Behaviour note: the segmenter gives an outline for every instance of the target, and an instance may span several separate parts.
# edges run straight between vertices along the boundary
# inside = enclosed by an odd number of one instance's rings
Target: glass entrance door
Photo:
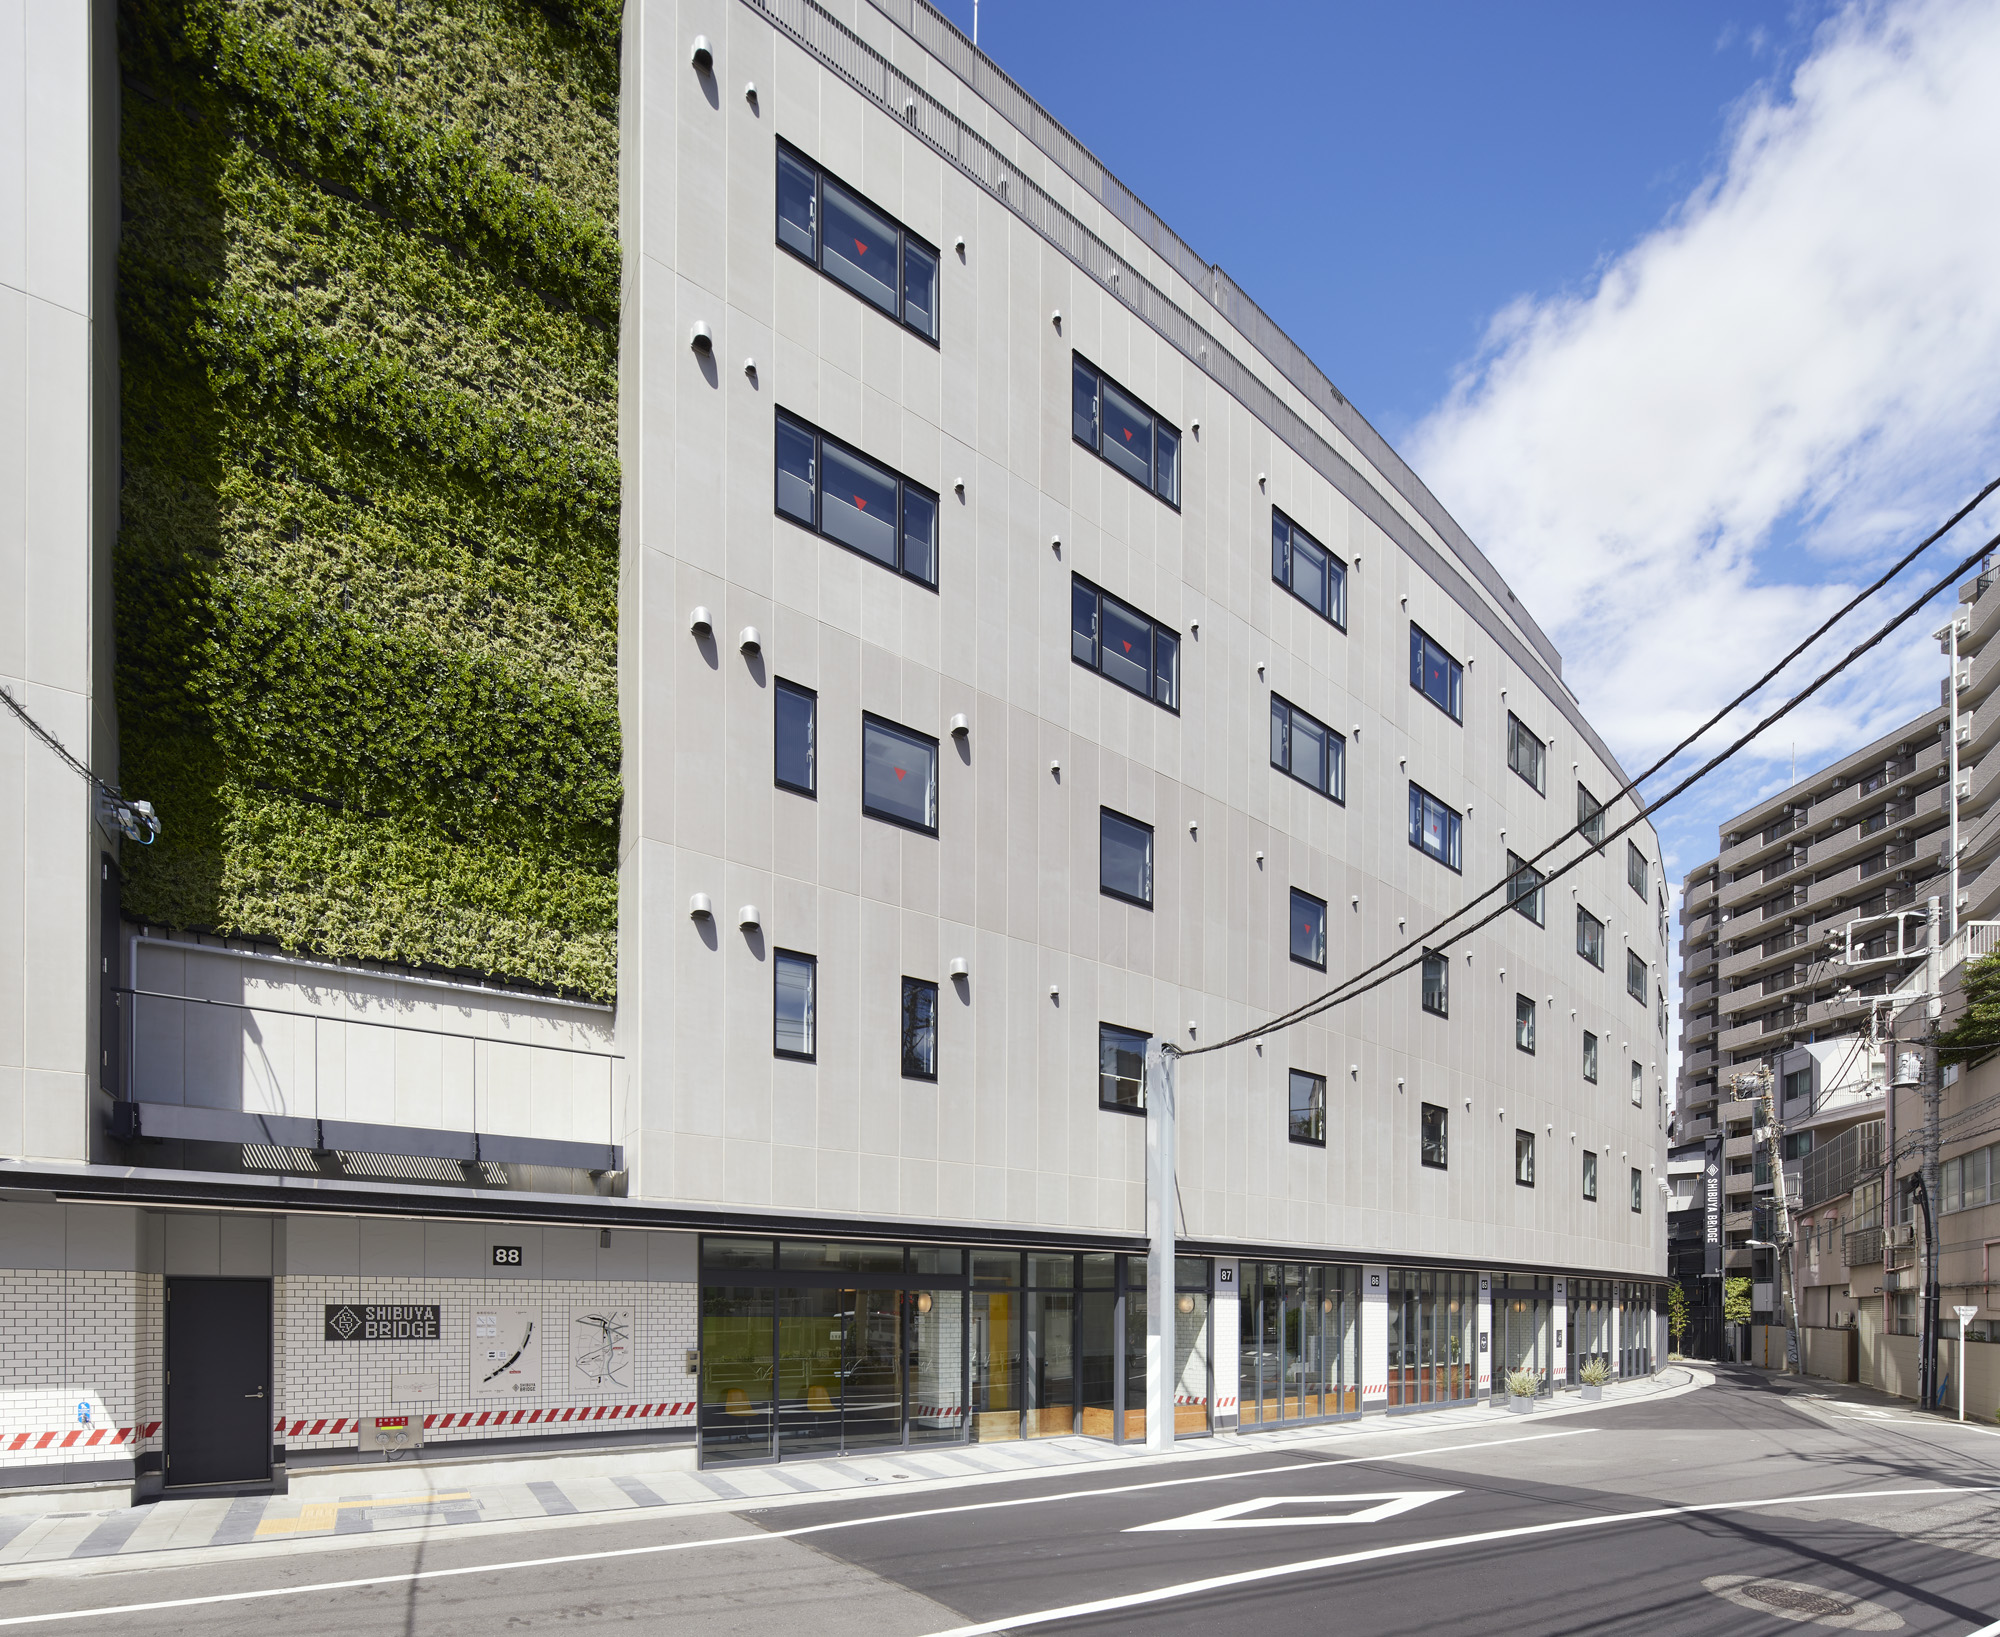
[[[1497,1397],[1506,1395],[1505,1375],[1521,1368],[1536,1376],[1538,1393],[1552,1391],[1550,1326],[1552,1315],[1552,1291],[1529,1287],[1502,1288],[1496,1280],[1492,1293],[1492,1308],[1495,1367],[1494,1392]]]
[[[778,1315],[779,1439],[785,1456],[829,1454],[903,1444],[905,1413],[900,1351],[905,1292],[883,1290],[781,1289],[776,1290]]]

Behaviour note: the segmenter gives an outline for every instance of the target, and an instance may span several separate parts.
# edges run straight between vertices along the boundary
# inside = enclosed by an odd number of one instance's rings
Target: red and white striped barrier
[[[639,1404],[603,1405],[557,1408],[431,1413],[424,1417],[424,1429],[440,1431],[451,1429],[594,1423],[602,1421],[671,1420],[693,1417],[696,1407],[694,1401]],[[274,1432],[287,1437],[312,1437],[360,1430],[360,1420],[346,1417],[280,1417],[276,1421]]]
[[[130,1439],[148,1438],[156,1434],[162,1423],[155,1421],[146,1424],[115,1428],[103,1427],[91,1429],[80,1427],[15,1433],[4,1447],[4,1453],[26,1450],[85,1448],[101,1446],[108,1449],[124,1444]],[[0,1438],[7,1438],[6,1434],[0,1431]]]

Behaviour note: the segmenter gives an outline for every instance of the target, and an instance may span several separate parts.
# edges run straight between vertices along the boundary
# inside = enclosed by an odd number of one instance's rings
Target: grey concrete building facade
[[[1034,1435],[1145,1437],[1146,1051],[1250,1038],[1179,1062],[1174,1402],[1181,1434],[1477,1399],[1517,1365],[1554,1389],[1591,1356],[1640,1374],[1664,1357],[1667,922],[1658,838],[1608,798],[1625,779],[1561,678],[1561,657],[1435,496],[1220,269],[1206,265],[921,0],[632,0],[623,38],[620,695],[625,752],[616,1009],[103,920],[88,790],[11,725],[1,920],[11,965],[0,1153],[0,1269],[60,1325],[103,1324],[101,1383],[38,1354],[0,1431],[0,1482],[256,1482],[163,1387],[175,1301],[246,1301],[216,1323],[266,1323],[273,1419],[262,1468],[357,1457],[378,1416],[415,1418],[427,1443],[696,1433],[705,1462]],[[77,635],[53,681],[24,629],[0,659],[51,724],[101,771],[116,766],[89,576],[110,545],[88,508],[30,529],[10,568]],[[106,256],[87,205],[116,198],[103,132],[81,121],[58,152],[0,155],[17,198],[99,169],[28,241],[75,239],[74,341],[50,387],[78,400],[71,460],[84,472],[109,406],[90,407],[89,289]],[[1587,818],[1603,843],[1551,884],[1520,876],[1512,911],[1354,1001],[1287,1028],[1258,1026],[1402,948]],[[154,1008],[129,1039],[132,1115],[101,1089],[97,978],[113,971]],[[41,64],[0,42],[0,84],[109,72],[108,7],[93,7]],[[904,246],[901,289],[826,247],[838,209]],[[121,1118],[166,1141],[157,1164],[125,1164],[104,1135]],[[14,388],[11,462],[48,431]]]

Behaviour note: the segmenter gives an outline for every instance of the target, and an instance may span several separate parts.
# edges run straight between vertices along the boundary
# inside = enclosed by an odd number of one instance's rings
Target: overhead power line
[[[1619,800],[1634,794],[1640,786],[1766,686],[1844,618],[1893,580],[2000,488],[2000,477],[1996,477],[1867,587],[1858,593],[1757,679],[1652,764],[1612,793],[1599,811],[1604,814]],[[1344,982],[1356,983],[1415,948],[1426,947],[1434,935],[1488,897],[1520,878],[1518,869],[1450,913],[1439,922]],[[1264,1028],[1205,1048],[1185,1051],[1182,1055],[1195,1055],[1281,1028],[1307,1008],[1317,1006],[1318,1001],[1309,1001],[1268,1021]],[[1581,820],[1524,863],[1531,869],[1565,842],[1584,832]]]
[[[161,825],[150,802],[128,800],[114,787],[99,777],[50,731],[35,719],[7,688],[0,687],[0,699],[32,736],[41,742],[72,770],[92,785],[97,795],[97,818],[117,828],[128,839],[148,845],[158,836]]]
[[[1661,758],[1614,793],[1602,811],[1629,795],[1635,802],[1634,816],[1600,839],[1585,835],[1581,822],[1415,938],[1316,997],[1223,1040],[1196,1047],[1175,1048],[1180,1056],[1204,1055],[1280,1031],[1369,992],[1421,964],[1422,956],[1451,947],[1515,907],[1509,898],[1471,924],[1440,938],[1450,925],[1490,897],[1522,881],[1526,872],[1571,839],[1584,835],[1587,850],[1538,878],[1536,888],[1543,889],[1671,802],[1805,702],[1915,616],[2000,545],[2000,534],[1985,542],[1918,597],[1783,704],[1654,801],[1640,803],[1636,788],[1766,685],[1848,613],[1880,589],[2000,487],[1996,478],[1938,529],[1813,632],[1759,679]],[[1415,949],[1418,959],[1395,964]]]

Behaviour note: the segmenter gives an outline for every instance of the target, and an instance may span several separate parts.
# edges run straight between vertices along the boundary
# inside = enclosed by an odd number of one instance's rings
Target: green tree
[[[1963,1016],[1939,1037],[1939,1061],[1961,1063],[1985,1056],[2000,1048],[2000,952],[1968,963],[1962,973]]]
[[[1689,1301],[1685,1287],[1680,1281],[1674,1281],[1667,1287],[1667,1298],[1670,1335],[1678,1348],[1690,1323]]]
[[[1723,1308],[1725,1322],[1733,1324],[1748,1324],[1752,1317],[1751,1279],[1745,1275],[1725,1277]]]

